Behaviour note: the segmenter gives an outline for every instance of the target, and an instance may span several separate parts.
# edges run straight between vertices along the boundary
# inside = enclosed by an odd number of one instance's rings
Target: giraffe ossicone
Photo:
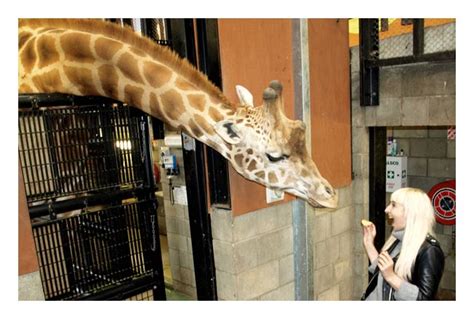
[[[19,19],[19,93],[62,93],[80,95],[97,95],[112,98],[131,105],[183,131],[218,151],[231,163],[235,170],[246,178],[271,188],[284,191],[306,200],[313,206],[333,208],[337,206],[338,197],[336,192],[327,180],[323,178],[307,150],[305,142],[305,126],[302,121],[288,119],[284,113],[281,82],[271,81],[263,94],[263,105],[254,107],[252,94],[242,86],[236,88],[240,104],[233,103],[201,73],[188,62],[178,57],[173,51],[139,35],[129,28],[123,28],[112,23],[82,19],[59,20]]]

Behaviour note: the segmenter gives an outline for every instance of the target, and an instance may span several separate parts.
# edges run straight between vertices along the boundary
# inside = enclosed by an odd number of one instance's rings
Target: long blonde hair
[[[425,192],[416,188],[402,188],[391,194],[391,201],[401,204],[404,208],[406,223],[400,254],[395,266],[395,272],[405,280],[411,280],[412,270],[419,250],[428,233],[433,234],[433,228],[435,220],[433,207],[429,198]],[[395,239],[392,234],[381,249],[386,250]]]

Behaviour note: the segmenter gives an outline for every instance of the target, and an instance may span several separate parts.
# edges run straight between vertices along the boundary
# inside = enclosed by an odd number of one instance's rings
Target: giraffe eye
[[[272,162],[277,162],[288,158],[290,156],[286,155],[282,155],[277,157],[275,157],[267,153],[266,154],[266,155],[269,161]]]

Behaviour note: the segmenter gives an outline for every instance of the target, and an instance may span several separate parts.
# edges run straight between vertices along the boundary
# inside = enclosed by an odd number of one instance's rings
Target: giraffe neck
[[[227,158],[232,147],[217,136],[213,127],[216,122],[235,115],[237,108],[225,98],[221,91],[208,81],[208,79],[187,62],[181,59],[168,49],[141,37],[132,31],[110,23],[95,21],[28,20],[20,22],[19,33],[19,87],[21,93],[62,93],[80,95],[95,95],[109,97],[132,105],[178,129],[183,130],[193,137],[214,148]]]

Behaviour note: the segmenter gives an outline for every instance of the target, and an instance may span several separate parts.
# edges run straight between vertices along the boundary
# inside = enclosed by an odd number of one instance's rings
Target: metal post
[[[212,235],[210,217],[208,213],[206,187],[204,160],[204,144],[182,133],[183,147],[183,154],[190,226],[196,285],[197,300],[217,300],[217,293],[216,276],[212,240]],[[177,53],[186,58],[195,65],[197,58],[195,50],[194,31],[193,21],[188,19],[183,20],[171,20],[169,30],[172,47]]]
[[[424,19],[414,19],[413,22],[413,55],[416,57],[423,55],[424,51]]]
[[[375,106],[379,105],[379,68],[377,64],[379,57],[379,35],[378,26],[379,24],[378,19],[359,19],[359,41],[360,45],[359,47],[360,69],[360,106]]]
[[[311,221],[312,216],[306,202],[298,199],[292,205],[293,238],[294,260],[295,290],[295,300],[313,300],[314,296],[313,269],[312,236],[309,226],[313,224]],[[311,152],[311,123],[310,119],[309,60],[308,35],[308,23],[307,19],[296,19],[292,21],[293,60],[295,99],[294,103],[295,107],[295,114],[296,118],[304,121],[307,127],[306,134],[307,148]]]
[[[369,219],[376,225],[377,235],[375,239],[375,247],[379,250],[383,246],[385,235],[385,215],[384,211],[385,207],[386,160],[386,139],[387,131],[385,127],[371,127],[369,130],[369,138],[370,142],[369,151],[369,165],[370,169],[369,174]]]

